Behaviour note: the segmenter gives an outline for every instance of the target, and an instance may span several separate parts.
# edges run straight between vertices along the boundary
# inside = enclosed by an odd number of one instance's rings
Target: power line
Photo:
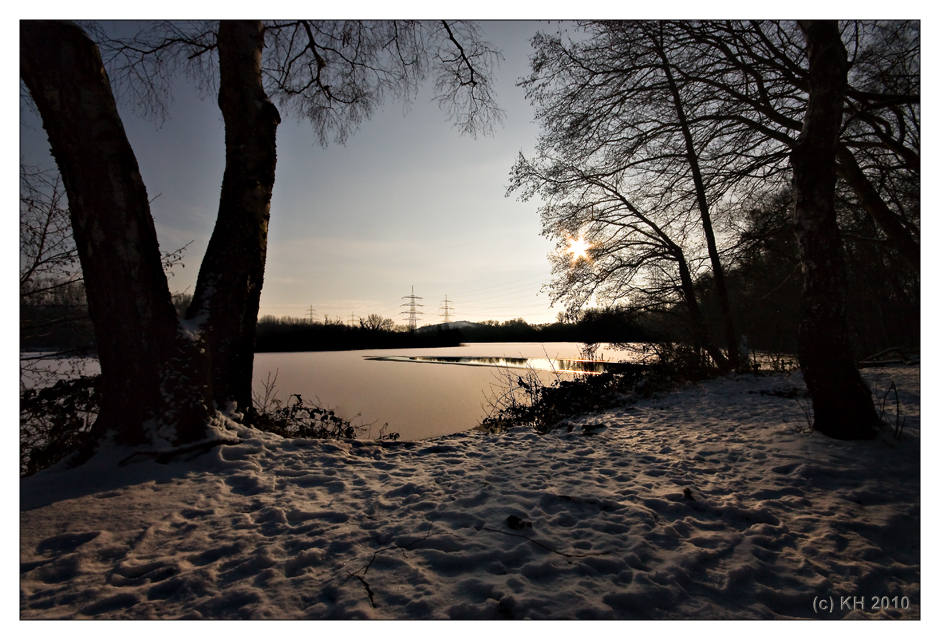
[[[537,295],[540,290],[537,285],[525,285],[508,289],[481,294],[474,294],[470,296],[463,296],[461,300],[486,300],[503,297],[517,295],[524,295],[530,292]]]
[[[524,281],[536,279],[544,279],[544,274],[536,274],[498,284],[457,293],[462,296],[474,293],[502,287]]]
[[[415,330],[417,327],[417,315],[423,315],[423,312],[417,310],[417,307],[422,307],[425,305],[415,302],[423,297],[415,296],[413,287],[412,285],[411,295],[402,297],[402,299],[410,301],[399,305],[403,307],[408,307],[408,310],[400,312],[400,315],[407,315],[408,319],[407,323],[410,330]]]

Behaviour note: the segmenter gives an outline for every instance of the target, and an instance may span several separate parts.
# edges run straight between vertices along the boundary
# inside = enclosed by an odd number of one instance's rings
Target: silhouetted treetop
[[[482,38],[477,25],[463,21],[344,21],[298,20],[264,22],[264,51],[260,62],[265,91],[283,111],[311,121],[321,144],[327,145],[330,138],[341,144],[387,99],[412,101],[424,80],[433,80],[435,99],[461,134],[490,134],[505,116],[495,101],[492,76],[503,55]],[[164,118],[171,100],[172,76],[183,71],[207,96],[217,93],[217,22],[141,22],[133,36],[114,35],[114,29],[97,24],[82,25],[94,33],[118,94],[143,114]]]

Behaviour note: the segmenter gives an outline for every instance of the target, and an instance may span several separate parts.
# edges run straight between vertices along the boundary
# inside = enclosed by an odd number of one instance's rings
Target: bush
[[[660,342],[649,344],[649,355],[643,362],[648,365],[648,386],[664,390],[674,385],[689,382],[695,382],[715,377],[721,373],[703,350],[684,344],[676,342]]]
[[[20,442],[21,476],[28,476],[57,463],[94,440],[92,429],[99,410],[100,391],[99,386],[100,375],[59,380],[48,387],[21,389],[20,406]],[[274,433],[286,438],[303,438],[332,439],[365,437],[371,439],[373,424],[354,424],[337,416],[332,411],[305,400],[295,393],[283,404],[273,392],[274,385],[269,376],[267,394],[255,398],[257,407],[247,413],[245,422],[257,429]],[[401,434],[387,432],[387,424],[380,429],[376,440],[398,440]]]
[[[496,391],[493,397],[489,398],[490,412],[477,428],[486,432],[493,433],[505,432],[516,426],[530,426],[540,433],[548,433],[564,418],[597,410],[621,402],[632,393],[633,388],[640,379],[644,366],[637,365],[617,372],[607,372],[596,375],[580,375],[571,380],[562,380],[558,377],[550,384],[546,385],[534,370],[529,370],[525,375],[515,375],[504,371],[502,384],[495,387]]]
[[[20,440],[21,476],[29,476],[60,461],[75,451],[90,439],[92,426],[97,416],[99,404],[99,376],[83,376],[78,378],[60,380],[48,387],[23,389],[21,393],[20,404]]]
[[[488,399],[490,410],[477,429],[494,434],[504,432],[516,426],[530,426],[539,433],[545,434],[556,428],[562,419],[597,411],[669,390],[682,383],[694,382],[718,376],[719,371],[702,351],[683,344],[662,342],[649,345],[637,363],[617,363],[617,370],[595,375],[580,375],[571,380],[562,380],[557,376],[551,384],[545,384],[533,369],[521,376],[504,371],[501,384],[494,385],[494,395]]]
[[[299,394],[292,394],[285,404],[275,399],[272,405],[261,410],[257,409],[251,412],[247,422],[253,427],[260,430],[274,433],[286,438],[341,439],[352,439],[364,436],[371,437],[372,424],[355,425],[350,421],[341,418],[332,411],[324,408],[317,403],[303,400]],[[386,433],[387,423],[380,431],[377,440],[397,440],[401,435],[397,433]]]
[[[270,372],[262,385],[264,390],[263,394],[253,393],[254,408],[246,415],[246,422],[256,429],[274,433],[286,438],[351,439],[364,436],[370,440],[373,423],[355,425],[350,421],[340,418],[331,410],[323,408],[320,404],[303,400],[299,394],[292,394],[286,403],[277,398],[276,384],[277,371],[272,378]],[[380,429],[376,440],[399,440],[400,434],[387,432],[387,423]]]

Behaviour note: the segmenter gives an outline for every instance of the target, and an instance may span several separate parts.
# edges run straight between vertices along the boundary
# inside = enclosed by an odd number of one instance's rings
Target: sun
[[[568,238],[569,248],[564,252],[572,254],[571,263],[573,264],[582,258],[586,261],[590,262],[590,257],[587,251],[594,246],[588,242],[581,235],[576,239],[569,236]]]

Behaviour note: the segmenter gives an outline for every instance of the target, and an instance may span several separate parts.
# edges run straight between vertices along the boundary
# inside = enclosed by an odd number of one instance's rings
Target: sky
[[[532,154],[538,135],[532,109],[516,81],[529,71],[530,39],[539,28],[554,31],[558,26],[530,21],[483,21],[483,36],[502,51],[504,58],[495,75],[495,94],[507,117],[491,137],[461,136],[436,104],[428,82],[410,105],[388,101],[343,144],[321,147],[309,122],[285,115],[277,131],[278,161],[271,211],[267,262],[259,315],[305,317],[313,307],[315,317],[356,317],[376,313],[403,323],[407,295],[421,296],[419,325],[441,322],[445,295],[455,320],[507,320],[521,316],[531,323],[553,322],[561,307],[551,308],[549,294],[541,289],[551,276],[547,255],[554,245],[542,236],[537,201],[522,202],[506,194],[509,171],[519,153]],[[169,283],[172,292],[192,292],[215,219],[224,165],[224,128],[214,96],[202,100],[195,86],[182,74],[175,84],[168,119],[162,123],[137,117],[126,103],[118,106],[146,185],[162,251],[171,251],[188,244],[182,267],[174,269]],[[28,164],[52,165],[45,134],[36,118],[26,117],[21,128],[21,158]]]
[[[431,87],[425,86],[409,107],[389,101],[343,145],[319,146],[311,125],[286,116],[278,130],[278,169],[272,202],[268,257],[259,315],[304,317],[312,306],[318,320],[327,315],[344,319],[376,313],[404,323],[405,298],[413,289],[423,305],[419,324],[439,322],[446,295],[454,319],[475,321],[521,317],[533,323],[553,321],[562,307],[552,307],[543,285],[550,280],[549,253],[554,247],[541,233],[537,200],[524,203],[505,195],[510,169],[518,153],[532,154],[540,131],[517,80],[529,71],[530,37],[539,29],[556,30],[557,22],[483,21],[483,33],[505,56],[495,76],[496,97],[507,116],[493,137],[461,137],[432,100]],[[119,106],[150,197],[162,250],[171,251],[188,244],[183,265],[170,278],[171,292],[192,292],[216,214],[224,162],[223,126],[214,96],[202,99],[189,81],[181,77],[175,87],[168,120],[161,124],[136,117],[125,103]],[[20,160],[51,164],[44,132],[34,119],[32,129],[20,127]],[[642,17],[655,6],[630,7],[630,17]],[[541,8],[542,16],[566,14],[550,3]],[[809,3],[793,5],[807,15],[817,13]],[[589,3],[579,10],[611,14]],[[877,4],[854,5],[861,16]],[[744,15],[743,6],[731,4],[730,15]],[[484,2],[479,13],[493,15],[493,6]],[[925,111],[930,108],[929,86],[925,88]],[[517,15],[534,15],[533,10],[518,9]],[[679,5],[668,12],[691,13]],[[761,17],[752,7],[748,17]],[[906,17],[918,15],[908,7]]]

